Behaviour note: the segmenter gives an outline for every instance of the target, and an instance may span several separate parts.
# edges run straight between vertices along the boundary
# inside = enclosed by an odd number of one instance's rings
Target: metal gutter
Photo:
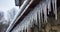
[[[27,10],[34,1],[35,0],[31,0],[24,10],[19,16],[16,20],[17,21],[19,21],[17,22],[16,22],[15,26],[12,28],[11,31],[15,28],[14,27],[16,27],[17,23],[19,22],[20,23],[21,21],[20,22],[21,18],[25,12],[26,14],[28,10]],[[30,10],[29,9],[29,11],[30,11]],[[23,17],[23,18],[24,18],[25,17]]]
[[[6,32],[10,32],[10,31],[13,27],[17,21],[16,19],[18,18],[18,15],[20,15],[22,11],[26,8],[27,4],[29,4],[30,0],[25,0],[23,4],[21,6],[19,10],[12,21],[6,31]],[[23,14],[23,13],[22,12],[22,14]]]

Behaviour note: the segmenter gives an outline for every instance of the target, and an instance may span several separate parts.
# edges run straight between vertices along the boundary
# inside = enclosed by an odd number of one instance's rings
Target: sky
[[[17,5],[16,7],[15,4],[15,0],[0,0],[0,11],[6,11],[12,9],[14,7],[18,9]]]
[[[6,13],[4,14],[6,19],[7,19],[7,11],[11,10],[13,8],[17,8],[18,9],[20,7],[15,6],[15,0],[0,0],[0,11],[2,11]]]

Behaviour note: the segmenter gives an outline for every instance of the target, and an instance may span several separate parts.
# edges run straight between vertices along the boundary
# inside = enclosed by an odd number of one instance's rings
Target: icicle
[[[41,3],[40,14],[41,21],[43,24],[43,18],[42,7],[42,3]]]
[[[54,15],[55,13],[55,18],[57,21],[57,0],[52,0],[53,10]]]
[[[57,0],[55,0],[55,18],[57,21]]]
[[[54,0],[52,0],[53,12],[55,10],[54,5]]]
[[[51,11],[51,0],[47,0],[47,4],[48,8],[47,6],[48,10],[48,14],[49,16],[49,12]]]
[[[49,16],[49,12],[51,11],[51,0],[46,0],[46,4],[47,6],[48,12],[47,12]]]
[[[43,3],[43,7],[44,19],[44,23],[48,22],[47,21],[47,6],[45,2]]]

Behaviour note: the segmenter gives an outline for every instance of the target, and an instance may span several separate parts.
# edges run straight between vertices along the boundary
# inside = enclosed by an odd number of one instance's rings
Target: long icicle
[[[57,21],[57,0],[53,0],[55,1],[55,18]]]
[[[55,14],[55,18],[57,21],[57,0],[52,0],[53,12]]]
[[[46,2],[43,3],[43,7],[44,19],[44,23],[47,23],[47,7]]]
[[[49,16],[49,12],[51,11],[51,0],[47,0],[46,4],[47,2],[47,6],[48,12],[47,12]]]
[[[43,23],[43,4],[42,6],[43,3],[41,1],[41,6],[40,10],[41,16],[41,23]]]

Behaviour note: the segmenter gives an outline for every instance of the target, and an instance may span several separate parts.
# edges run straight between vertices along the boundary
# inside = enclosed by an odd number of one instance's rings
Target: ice
[[[44,17],[43,15],[44,19],[44,23],[47,22],[47,6],[45,1],[43,4],[42,2],[42,10],[43,12],[42,16],[44,13]]]
[[[55,13],[55,18],[57,21],[57,0],[52,0],[53,10],[54,15]]]
[[[51,10],[51,0],[46,0],[48,12],[48,16],[49,14],[49,13]]]

